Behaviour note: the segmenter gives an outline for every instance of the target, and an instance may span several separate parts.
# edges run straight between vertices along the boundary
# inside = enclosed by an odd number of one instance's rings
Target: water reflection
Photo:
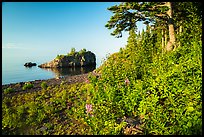
[[[95,68],[96,70],[96,65],[94,66],[79,67],[73,68],[75,67],[71,68],[73,67],[59,68],[40,68],[42,69],[53,72],[54,73],[56,78],[62,77],[65,76],[71,76],[76,75],[83,74],[93,71]]]

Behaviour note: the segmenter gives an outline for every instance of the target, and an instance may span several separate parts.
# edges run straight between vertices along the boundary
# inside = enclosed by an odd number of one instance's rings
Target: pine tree
[[[111,35],[118,37],[122,37],[122,31],[129,31],[133,28],[137,29],[136,22],[140,21],[147,22],[151,22],[154,24],[158,24],[157,26],[163,27],[164,33],[163,32],[164,38],[164,40],[167,40],[166,36],[166,32],[168,32],[169,39],[168,43],[164,42],[166,46],[165,45],[165,50],[167,51],[171,51],[177,47],[176,44],[175,24],[178,24],[179,21],[181,25],[181,21],[186,18],[185,17],[183,13],[187,13],[188,10],[183,8],[182,6],[184,5],[187,7],[194,5],[195,8],[196,3],[184,4],[177,2],[126,2],[122,2],[121,4],[110,7],[108,10],[112,11],[114,14],[110,19],[106,25],[107,28],[110,29],[115,28]],[[182,16],[181,20],[177,19],[181,17]],[[182,9],[184,11],[182,11],[178,9]],[[176,12],[179,11],[178,13]]]
[[[127,49],[133,50],[135,46],[136,47],[137,46],[136,33],[134,28],[129,31],[129,35],[127,43]]]

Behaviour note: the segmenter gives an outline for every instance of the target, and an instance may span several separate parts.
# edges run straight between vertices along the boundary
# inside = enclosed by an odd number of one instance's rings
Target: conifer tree
[[[127,48],[130,48],[132,51],[135,46],[136,48],[137,43],[136,37],[136,33],[134,28],[133,28],[129,31],[129,35],[127,43]]]
[[[115,28],[111,35],[113,35],[117,37],[122,37],[122,31],[129,31],[133,28],[137,29],[136,22],[140,21],[147,22],[152,22],[153,24],[158,23],[162,23],[161,26],[163,23],[167,24],[169,35],[169,41],[165,48],[168,52],[169,51],[173,50],[173,45],[175,45],[176,39],[175,35],[174,16],[173,17],[174,11],[174,3],[170,2],[123,2],[119,5],[115,5],[107,9],[113,12],[114,14],[110,19],[106,25],[107,28],[110,29]]]

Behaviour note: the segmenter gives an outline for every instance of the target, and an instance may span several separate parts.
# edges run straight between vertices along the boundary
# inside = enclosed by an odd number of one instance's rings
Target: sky
[[[106,8],[119,4],[119,2],[3,2],[2,5],[2,54],[3,58],[9,59],[26,58],[46,58],[46,56],[48,60],[51,60],[57,56],[57,54],[67,54],[71,49],[73,47],[78,51],[83,48],[91,51],[96,54],[96,56],[104,58],[107,54],[111,54],[119,51],[120,47],[125,47],[126,43],[127,43],[128,33],[123,33],[123,38],[116,38],[109,34],[114,30],[108,30],[105,25],[113,14]],[[139,24],[137,29],[142,29],[143,25]]]

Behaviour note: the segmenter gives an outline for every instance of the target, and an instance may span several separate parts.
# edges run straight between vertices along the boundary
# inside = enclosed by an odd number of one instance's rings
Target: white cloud
[[[15,43],[9,43],[5,44],[5,47],[3,44],[2,48],[16,48],[17,47]]]
[[[32,49],[34,48],[25,47],[24,44],[19,43],[9,42],[9,43],[4,44],[6,45],[2,45],[2,48],[5,49]]]

